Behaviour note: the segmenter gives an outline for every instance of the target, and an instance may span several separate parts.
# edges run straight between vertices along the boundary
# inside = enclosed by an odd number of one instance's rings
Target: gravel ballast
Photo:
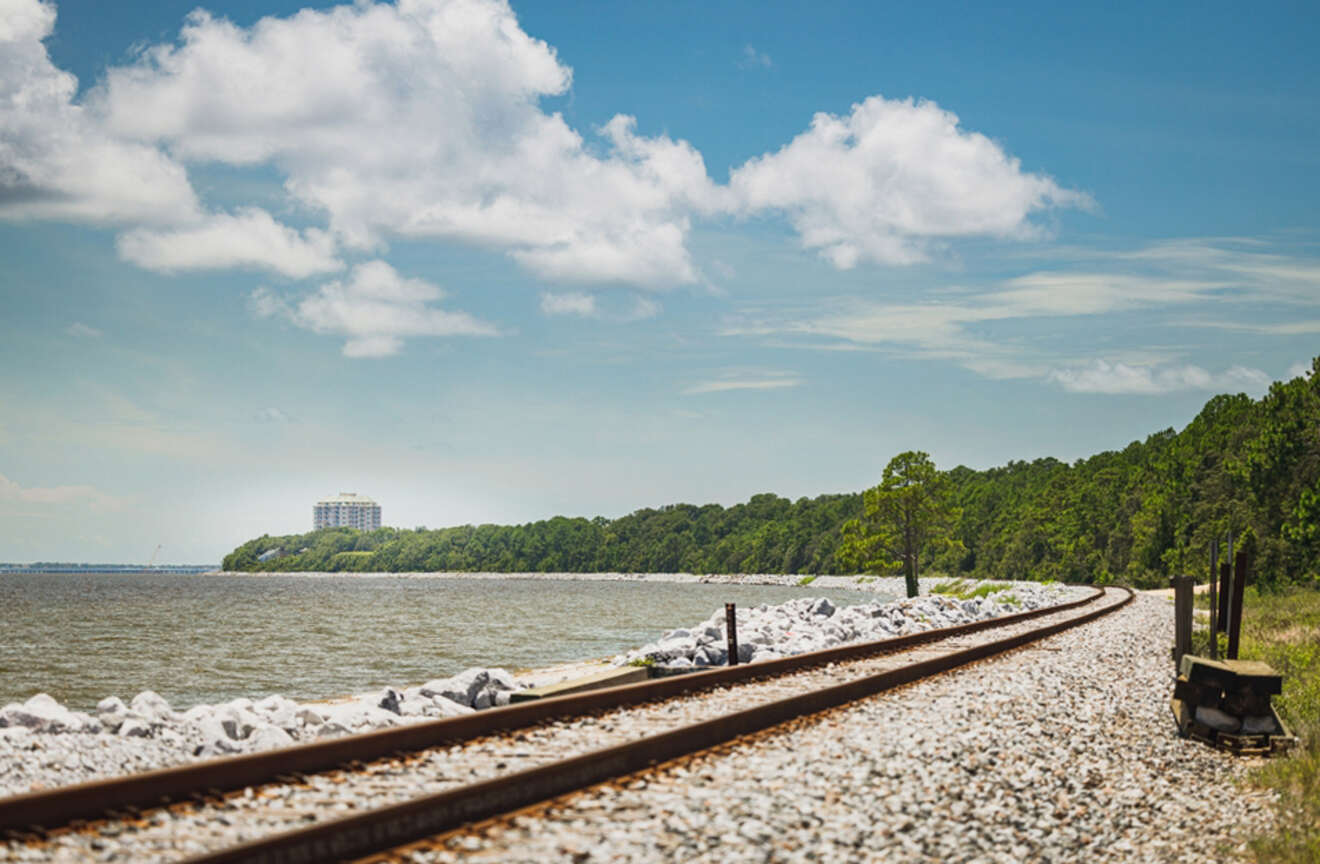
[[[714,754],[698,756],[562,800],[541,814],[502,821],[482,834],[455,834],[442,851],[414,853],[413,861],[869,861],[960,862],[1225,860],[1242,851],[1246,837],[1271,825],[1273,794],[1238,783],[1254,760],[1235,758],[1177,737],[1170,714],[1172,613],[1168,599],[1140,596],[1128,608],[1021,650],[797,723]]]

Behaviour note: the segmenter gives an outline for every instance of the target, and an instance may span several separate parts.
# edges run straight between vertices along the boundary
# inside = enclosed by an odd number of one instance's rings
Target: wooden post
[[[1195,581],[1192,576],[1178,575],[1171,578],[1174,590],[1175,608],[1175,632],[1174,657],[1175,668],[1180,668],[1182,657],[1190,652],[1191,646],[1193,608],[1192,600]]]
[[[1243,550],[1238,552],[1234,564],[1234,570],[1233,593],[1231,605],[1231,617],[1228,633],[1227,659],[1234,660],[1238,659],[1244,590],[1247,581],[1250,561],[1247,552]]]
[[[1226,632],[1230,615],[1230,603],[1232,584],[1231,564],[1233,556],[1232,535],[1230,531],[1227,540],[1228,555],[1220,565],[1220,587],[1218,623],[1219,632]]]
[[[738,665],[738,647],[736,629],[736,604],[732,603],[725,603],[728,659],[728,666]]]
[[[1210,549],[1209,604],[1209,638],[1208,655],[1210,659],[1217,659],[1218,651],[1217,635],[1218,631],[1217,625],[1218,599],[1217,595],[1218,569],[1218,541],[1216,537]]]

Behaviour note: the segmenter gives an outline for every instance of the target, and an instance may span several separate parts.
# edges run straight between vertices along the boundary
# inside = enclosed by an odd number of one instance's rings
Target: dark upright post
[[[728,658],[728,666],[738,665],[738,649],[736,629],[736,604],[732,603],[725,603]]]
[[[1192,628],[1192,602],[1194,581],[1191,576],[1180,575],[1172,577],[1175,603],[1175,633],[1174,656],[1175,668],[1180,668],[1182,657],[1190,651]]]
[[[1243,609],[1242,608],[1245,585],[1247,581],[1250,561],[1247,552],[1243,550],[1238,552],[1234,564],[1234,570],[1233,593],[1231,605],[1231,617],[1228,636],[1227,658],[1233,660],[1238,659],[1239,643]]]
[[[1209,638],[1208,655],[1210,659],[1217,659],[1218,649],[1217,639],[1218,625],[1218,599],[1217,584],[1219,576],[1218,571],[1218,542],[1217,537],[1210,547],[1209,610]]]
[[[1220,565],[1220,587],[1218,625],[1219,632],[1226,632],[1230,615],[1230,603],[1232,583],[1231,565],[1233,554],[1231,532],[1228,536],[1228,553],[1226,558]]]

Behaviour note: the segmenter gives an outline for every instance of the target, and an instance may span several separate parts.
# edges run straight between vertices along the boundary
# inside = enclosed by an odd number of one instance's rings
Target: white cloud
[[[975,294],[963,292],[937,302],[888,304],[842,301],[809,311],[791,310],[771,316],[729,322],[722,331],[726,335],[755,336],[786,336],[819,340],[812,347],[839,348],[839,341],[852,346],[903,346],[925,358],[949,359],[990,378],[1036,377],[1048,373],[1049,365],[1031,358],[1019,344],[999,343],[974,333],[975,325],[1003,321],[1097,315],[1134,309],[1189,303],[1209,299],[1221,288],[1218,283],[1111,274],[1042,272],[1007,280],[995,289]]]
[[[543,314],[550,316],[573,316],[585,318],[594,318],[600,316],[595,295],[578,292],[555,293],[543,292],[541,296],[540,308]]]
[[[753,68],[770,68],[773,62],[767,53],[759,51],[749,43],[744,46],[741,58],[739,62],[739,66],[744,69]]]
[[[699,154],[687,143],[634,135],[631,118],[617,117],[601,130],[606,151],[598,156],[560,116],[542,111],[537,100],[565,92],[573,75],[550,46],[523,33],[507,3],[494,0],[401,0],[396,5],[365,2],[259,21],[246,29],[197,11],[188,17],[178,43],[153,46],[136,65],[111,70],[93,98],[117,135],[163,145],[182,158],[242,165],[273,164],[287,176],[286,187],[296,200],[326,214],[332,230],[351,246],[365,248],[391,236],[450,238],[504,249],[541,276],[555,280],[660,285],[695,281],[696,273],[683,242],[690,210],[714,190]]]
[[[80,338],[99,338],[103,335],[102,331],[79,322],[74,322],[65,329],[68,335]]]
[[[43,505],[87,504],[97,509],[118,509],[124,505],[122,501],[89,485],[71,485],[51,487],[24,487],[0,473],[0,501],[4,501]]]
[[[659,302],[651,298],[642,296],[638,296],[634,298],[634,302],[632,310],[625,315],[625,320],[634,321],[649,319],[658,315],[661,310],[661,306]]]
[[[768,337],[779,347],[825,350],[890,350],[928,359],[945,359],[989,378],[1044,378],[1066,387],[1093,392],[1167,392],[1180,389],[1242,388],[1256,393],[1268,378],[1253,368],[1211,374],[1200,367],[1175,365],[1188,354],[1188,348],[1123,348],[1123,361],[1096,367],[1086,339],[1060,348],[1047,325],[1000,327],[1012,338],[992,337],[996,322],[1021,322],[1037,319],[1095,319],[1132,311],[1195,310],[1197,315],[1164,320],[1172,326],[1224,329],[1280,337],[1320,334],[1320,320],[1300,312],[1320,307],[1320,270],[1311,259],[1274,251],[1268,243],[1235,238],[1231,241],[1197,240],[1161,244],[1130,252],[1074,252],[1088,269],[1039,271],[1012,278],[983,290],[948,288],[928,302],[880,303],[843,298],[818,301],[809,308],[754,310],[726,320],[724,335]],[[1112,353],[1112,340],[1098,335],[1115,332],[1097,326],[1095,346]],[[1280,274],[1293,274],[1298,281],[1286,286]],[[1318,281],[1313,284],[1302,278],[1315,270]],[[1275,315],[1283,320],[1252,320]]]
[[[621,305],[621,301],[603,302],[599,296],[582,292],[542,292],[540,306],[542,313],[548,316],[570,316],[608,321],[618,323],[625,323],[648,319],[657,316],[661,309],[660,303],[650,297],[638,295],[631,297],[631,305]]]
[[[1288,370],[1283,380],[1287,381],[1300,377],[1304,377],[1309,378],[1312,373],[1312,363],[1299,362],[1291,366]]]
[[[1048,377],[1067,391],[1082,393],[1157,395],[1181,391],[1243,391],[1254,394],[1264,392],[1271,383],[1271,377],[1259,370],[1235,365],[1220,373],[1212,373],[1196,365],[1170,366],[1161,368],[1100,360],[1095,360],[1089,365],[1052,371]]]
[[[120,236],[117,245],[121,257],[143,268],[165,273],[193,270],[240,268],[264,269],[295,279],[341,270],[343,264],[335,255],[335,242],[327,232],[314,228],[299,232],[277,222],[269,213],[259,208],[242,208],[234,214],[211,214],[201,223],[181,229],[162,231],[138,229]]]
[[[691,385],[681,392],[685,395],[694,395],[743,390],[770,390],[790,388],[800,386],[802,382],[798,376],[787,373],[764,373],[762,374],[730,374]]]
[[[1201,318],[1181,320],[1181,326],[1199,327],[1251,333],[1274,336],[1291,336],[1320,334],[1320,320],[1314,319],[1293,320],[1275,323],[1255,323],[1235,319],[1219,320]]]
[[[293,304],[261,288],[250,297],[253,311],[261,317],[283,317],[297,326],[320,333],[347,337],[342,353],[349,357],[379,357],[397,353],[407,337],[465,335],[469,336],[496,335],[496,328],[465,313],[444,310],[432,305],[445,296],[441,288],[423,280],[403,277],[387,263],[379,260],[356,265],[347,279],[328,282]]]
[[[618,114],[587,139],[540,102],[568,91],[573,72],[549,45],[524,33],[506,0],[367,0],[239,26],[198,9],[186,18],[178,39],[144,49],[129,65],[114,68],[76,104],[76,80],[52,65],[41,41],[53,31],[54,7],[34,0],[9,0],[0,59],[0,218],[66,218],[126,225],[120,254],[142,267],[168,272],[235,267],[266,269],[295,279],[336,270],[338,251],[373,253],[396,237],[454,240],[501,250],[547,281],[587,284],[621,283],[652,290],[705,281],[687,248],[694,218],[785,214],[805,243],[842,268],[867,260],[893,264],[920,260],[952,237],[1034,237],[1032,215],[1052,207],[1085,206],[1087,199],[1042,175],[1028,173],[994,141],[959,127],[957,117],[932,103],[868,98],[843,118],[819,113],[808,129],[779,151],[751,160],[733,172],[729,187],[712,182],[700,153],[687,141],[639,134],[633,117]],[[192,162],[271,168],[282,177],[290,203],[325,220],[323,227],[294,231],[252,205],[208,215],[197,202],[183,166]],[[747,44],[743,61],[765,68],[770,57]]]
[[[1089,206],[1089,197],[1061,187],[1047,176],[1023,172],[1019,162],[986,136],[961,129],[957,116],[928,101],[892,100],[875,95],[856,105],[846,118],[819,112],[808,130],[775,153],[750,160],[731,174],[731,187],[742,213],[777,211],[787,214],[807,248],[816,249],[837,267],[847,269],[864,260],[886,263],[909,263],[926,259],[933,243],[964,236],[1031,237],[1040,233],[1028,217],[1047,208]]]
[[[149,143],[127,141],[106,133],[97,114],[73,102],[77,89],[76,77],[53,66],[42,41],[53,33],[56,15],[54,5],[33,0],[5,0],[0,18],[0,220],[56,219],[99,224],[137,223],[164,224],[195,218],[200,210],[183,167]]]
[[[293,419],[284,411],[277,407],[269,406],[257,410],[254,414],[254,419],[260,422],[275,424],[286,424],[292,422]]]

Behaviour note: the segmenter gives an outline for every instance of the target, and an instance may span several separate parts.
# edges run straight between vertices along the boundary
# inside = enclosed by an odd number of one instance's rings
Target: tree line
[[[961,466],[935,475],[944,504],[937,531],[923,532],[906,571],[983,578],[1047,579],[1102,584],[1119,581],[1139,586],[1165,585],[1171,572],[1201,572],[1210,540],[1228,530],[1253,536],[1259,578],[1265,582],[1320,582],[1320,357],[1308,375],[1277,383],[1259,401],[1242,394],[1215,396],[1183,430],[1166,429],[1124,448],[1068,463],[1050,457],[978,471]],[[884,569],[858,527],[875,520],[883,483],[865,492],[789,500],[767,492],[735,506],[678,504],[640,510],[617,519],[557,517],[521,525],[469,525],[435,530],[382,528],[368,533],[339,528],[288,536],[264,536],[245,543],[223,559],[226,570],[586,572],[596,571],[728,573],[743,572],[822,574]]]

